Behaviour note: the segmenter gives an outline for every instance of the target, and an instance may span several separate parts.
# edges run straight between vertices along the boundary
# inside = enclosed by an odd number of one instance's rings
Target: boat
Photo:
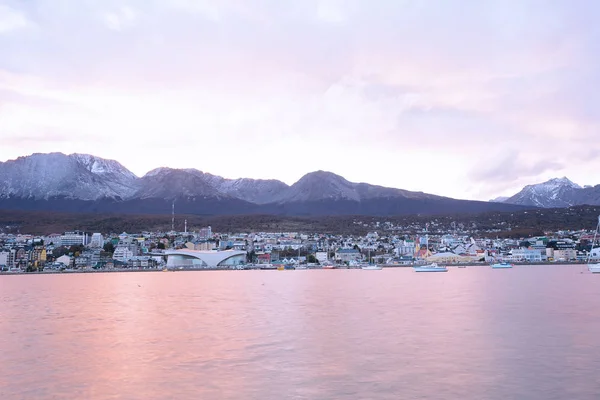
[[[327,254],[327,257],[325,261],[324,261],[322,265],[322,269],[334,269],[337,267],[330,261],[329,256],[329,247],[328,246],[326,250]]]
[[[433,264],[425,265],[414,265],[413,268],[415,272],[447,272],[448,270],[446,266],[441,266],[436,263],[431,263]],[[425,233],[426,231],[426,248],[428,252],[429,246],[428,242],[427,225],[429,224],[426,224]]]
[[[600,229],[600,215],[598,218],[598,222],[597,224],[592,242],[591,248],[588,254],[587,263],[588,270],[592,273],[600,273],[600,263],[590,263],[592,256],[592,255],[594,248],[594,244],[596,243],[596,239],[598,232]]]
[[[448,271],[447,267],[438,265],[437,263],[432,263],[432,264],[421,266],[415,266],[413,267],[416,273],[417,272],[446,272]]]
[[[588,264],[588,270],[593,273],[600,273],[600,263],[595,263],[597,264]]]
[[[458,268],[466,268],[466,265],[459,265]]]
[[[297,270],[304,270],[308,269],[307,266],[304,266],[298,265],[294,268]]]
[[[278,265],[277,268],[277,270],[283,270],[285,269],[284,265]]]
[[[375,264],[371,264],[370,248],[369,247],[368,256],[368,263],[360,265],[362,270],[382,270],[382,266]]]
[[[497,263],[491,264],[491,267],[494,269],[510,268],[514,267],[512,266],[514,265],[507,262],[499,262],[501,263]]]
[[[368,264],[370,265],[365,265],[361,266],[361,269],[364,270],[382,270],[382,266],[374,264]]]
[[[329,262],[325,262],[322,266],[323,269],[335,269],[336,267],[336,266]]]

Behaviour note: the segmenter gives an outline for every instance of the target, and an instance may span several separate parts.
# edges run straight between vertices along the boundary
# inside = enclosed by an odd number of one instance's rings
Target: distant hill
[[[176,229],[183,230],[183,220],[187,219],[188,230],[196,230],[210,224],[215,232],[250,232],[254,231],[323,233],[340,234],[365,234],[370,231],[386,232],[387,222],[403,227],[393,233],[422,233],[426,223],[430,223],[429,230],[432,234],[448,233],[456,230],[467,229],[479,236],[519,238],[543,234],[548,231],[590,229],[594,229],[600,210],[600,206],[580,206],[568,208],[541,209],[513,212],[491,212],[460,214],[431,215],[363,216],[340,215],[334,216],[307,216],[303,217],[278,215],[217,215],[213,216],[181,215],[176,216]],[[75,229],[93,232],[111,233],[152,231],[167,231],[171,229],[171,215],[137,214],[59,213],[61,212],[0,210],[0,232],[13,233],[17,232],[39,234],[59,233]]]

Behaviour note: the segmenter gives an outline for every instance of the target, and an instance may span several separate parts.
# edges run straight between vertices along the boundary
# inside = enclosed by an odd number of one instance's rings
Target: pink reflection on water
[[[445,274],[415,274],[409,269],[317,271],[260,271],[90,274],[72,275],[0,276],[1,317],[0,322],[0,398],[200,398],[204,399],[359,398],[387,399],[406,398],[525,398],[530,385],[571,398],[584,398],[598,388],[591,373],[600,359],[595,341],[600,331],[599,312],[589,304],[600,304],[598,281],[566,267],[533,267],[502,271],[477,267],[452,270]]]

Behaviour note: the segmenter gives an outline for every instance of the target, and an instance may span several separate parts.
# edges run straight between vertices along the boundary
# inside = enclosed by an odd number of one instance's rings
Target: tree
[[[69,250],[69,252],[74,254],[84,252],[82,251],[86,248],[82,245],[72,245]]]
[[[103,247],[103,250],[108,253],[113,254],[115,249],[114,245],[113,243],[109,241],[110,242],[105,243]]]
[[[310,263],[318,263],[318,261],[315,256],[316,255],[310,254],[307,257],[307,262]]]
[[[55,259],[68,253],[69,252],[67,248],[63,246],[61,246],[56,248],[55,248],[52,253],[52,255]]]
[[[164,250],[165,248],[165,244],[163,242],[159,242],[157,246],[158,249]]]
[[[586,239],[582,239],[578,245],[577,243],[576,250],[579,251],[583,251],[587,252],[591,250],[592,246],[591,245],[591,241],[590,241]]]

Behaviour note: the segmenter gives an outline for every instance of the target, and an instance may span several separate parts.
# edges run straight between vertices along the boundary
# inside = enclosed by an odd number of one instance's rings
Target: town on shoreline
[[[454,226],[451,232],[439,230],[432,224],[410,228],[418,234],[405,234],[390,231],[383,226],[364,235],[344,235],[297,232],[257,232],[223,233],[213,232],[210,226],[188,230],[186,223],[183,231],[123,233],[107,233],[75,231],[46,235],[0,233],[0,274],[32,273],[138,271],[277,269],[357,268],[374,264],[384,267],[402,267],[435,263],[450,266],[485,265],[497,262],[508,262],[516,264],[575,264],[585,262],[592,247],[593,230],[547,232],[544,236],[513,238],[497,238],[479,237],[463,227]]]

